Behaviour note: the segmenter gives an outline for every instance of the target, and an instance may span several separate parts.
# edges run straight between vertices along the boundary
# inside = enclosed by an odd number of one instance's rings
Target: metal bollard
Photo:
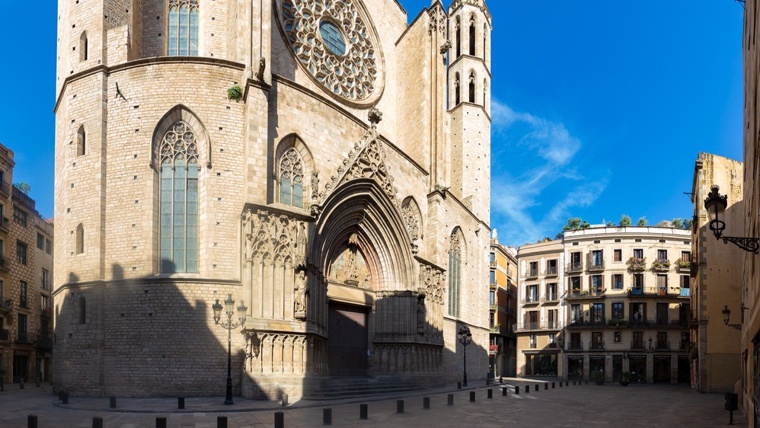
[[[470,402],[475,402],[475,391],[470,391],[470,395],[469,393],[470,398]]]
[[[525,392],[526,394],[530,393],[530,385],[526,385],[525,388]]]
[[[114,408],[116,408],[116,398],[115,396],[111,396],[110,398],[109,396],[109,407],[113,409]]]
[[[368,405],[366,404],[360,404],[360,419],[366,420],[367,418],[368,420]]]
[[[64,393],[63,390],[59,390],[58,393],[58,397],[59,401],[63,401],[63,397]]]
[[[447,405],[449,406],[453,406],[454,404],[454,395],[452,394],[448,394],[447,399]]]
[[[520,394],[520,387],[516,385],[515,388],[515,394],[518,395]]]
[[[493,390],[489,388],[487,391],[487,397],[488,399],[492,399],[493,397]]]
[[[323,425],[332,425],[332,409],[330,408],[324,408],[323,411]]]
[[[156,428],[166,428],[167,426],[167,418],[165,417],[156,417]]]
[[[462,389],[462,384],[463,383],[459,382],[457,384],[457,389]]]
[[[559,387],[562,388],[563,387],[563,383],[561,380],[559,383]]]
[[[38,420],[36,415],[31,415],[31,413],[28,417],[27,422],[28,420],[27,427],[30,428],[37,428],[38,426]]]
[[[25,387],[24,382],[24,378],[20,378],[19,383],[19,389],[24,389]]]
[[[63,396],[62,404],[68,404],[69,398],[69,393],[64,391]]]
[[[507,387],[503,387],[501,388],[502,390],[502,396],[507,396]]]
[[[574,387],[576,385],[576,381],[574,379],[573,383]]]
[[[288,396],[287,394],[283,394],[282,396],[281,403],[282,406],[287,406],[288,404]]]
[[[284,413],[280,411],[274,413],[274,427],[277,428],[284,428]]]
[[[430,409],[430,398],[428,397],[424,397],[423,400],[423,409]]]
[[[397,400],[397,413],[400,414],[404,413],[404,400]]]
[[[544,384],[544,389],[547,390],[548,390],[548,388],[549,384],[547,383]]]
[[[551,386],[552,384],[552,389],[555,389],[555,382],[552,382]]]
[[[501,375],[499,379],[500,383],[501,384],[505,383],[503,382],[503,378]]]
[[[539,386],[540,385],[536,384],[534,386],[534,390],[536,393],[539,389]]]
[[[92,428],[103,428],[103,421],[102,417],[93,417]]]
[[[217,419],[217,428],[227,428],[228,424],[227,423],[227,417],[225,416],[218,416]]]
[[[569,381],[565,381],[565,385],[566,387],[569,386]]]

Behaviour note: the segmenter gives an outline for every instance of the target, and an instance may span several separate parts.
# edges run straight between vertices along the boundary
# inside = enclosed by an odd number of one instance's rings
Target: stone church
[[[385,378],[427,386],[462,380],[464,350],[456,335],[466,325],[473,341],[466,349],[468,378],[483,379],[487,373],[490,168],[490,95],[491,17],[483,0],[454,0],[446,10],[439,0],[410,18],[397,0],[59,0],[56,119],[55,268],[55,384],[76,396],[224,396],[229,344],[235,394],[251,398],[306,397],[329,379],[339,377]],[[212,305],[230,296],[245,313],[245,323],[231,330],[215,323]],[[240,322],[236,308],[230,321]]]

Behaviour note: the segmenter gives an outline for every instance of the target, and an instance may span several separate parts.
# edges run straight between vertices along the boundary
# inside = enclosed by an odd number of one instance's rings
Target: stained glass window
[[[295,206],[301,208],[304,206],[303,199],[303,161],[298,151],[294,148],[290,148],[281,157],[279,166],[280,188],[280,202],[286,204]]]
[[[450,242],[451,242],[449,253],[449,300],[448,311],[450,316],[458,317],[459,313],[461,273],[461,249],[460,234],[458,230],[451,234]]]
[[[160,253],[162,273],[187,272],[198,272],[198,266],[198,156],[198,151],[194,133],[186,123],[181,121],[174,124],[166,133],[161,143],[160,152],[161,159],[160,172]]]
[[[198,0],[169,0],[169,7],[168,46],[168,55],[173,56],[198,56],[198,33],[199,19],[198,15],[199,11]]]

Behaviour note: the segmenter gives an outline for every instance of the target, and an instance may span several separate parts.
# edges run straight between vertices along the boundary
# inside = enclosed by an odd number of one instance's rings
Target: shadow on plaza
[[[83,281],[74,273],[69,274],[69,282],[58,289],[63,298],[56,306],[53,383],[55,387],[74,396],[105,397],[193,397],[225,395],[227,372],[227,330],[213,323],[213,292],[218,289],[220,301],[229,293],[237,294],[238,290],[234,283],[181,277],[174,275],[128,277],[120,264],[112,264],[109,281]],[[244,356],[242,352],[232,354],[232,376],[235,396],[240,394],[240,377]],[[232,335],[233,349],[242,349],[242,337],[238,328]]]

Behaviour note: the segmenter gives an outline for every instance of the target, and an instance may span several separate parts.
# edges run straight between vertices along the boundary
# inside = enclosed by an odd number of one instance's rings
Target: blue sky
[[[500,242],[517,246],[558,233],[569,217],[581,217],[593,224],[608,220],[616,222],[626,213],[635,221],[643,215],[652,225],[660,220],[691,216],[692,209],[686,193],[690,191],[694,162],[700,150],[742,160],[742,5],[732,0],[643,0],[629,1],[575,0],[488,0],[493,17],[492,92],[492,227],[498,229]],[[0,72],[0,141],[16,153],[15,182],[29,182],[39,211],[46,217],[53,215],[53,196],[56,9],[53,3],[0,2],[0,51],[4,55]],[[400,0],[412,20],[431,0]],[[35,31],[30,31],[26,17],[35,16]]]

